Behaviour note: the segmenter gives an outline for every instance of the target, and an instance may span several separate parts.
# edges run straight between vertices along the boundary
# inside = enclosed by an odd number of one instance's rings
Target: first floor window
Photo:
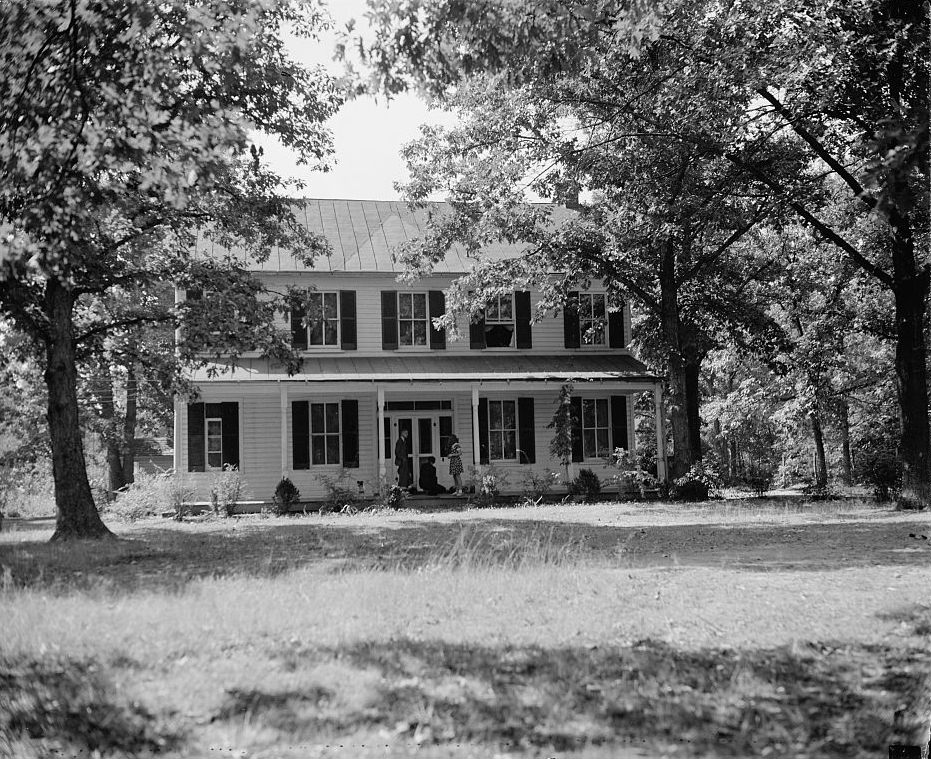
[[[505,296],[500,296],[489,303],[484,313],[485,329],[485,343],[488,348],[511,346],[514,330],[514,320],[513,293]]]
[[[579,298],[579,317],[580,345],[593,345],[602,346],[606,344],[606,306],[605,293],[580,293]]]
[[[398,310],[399,342],[400,346],[426,346],[428,337],[428,320],[427,293],[398,293]]]
[[[310,403],[310,412],[311,454],[313,464],[340,464],[340,426],[339,403],[336,403]]]
[[[489,460],[506,461],[512,461],[517,459],[517,417],[516,402],[512,400],[490,400],[488,404],[489,422]]]
[[[309,294],[308,301],[309,310],[308,315],[308,345],[313,346],[335,346],[339,344],[339,303],[338,292],[316,292]]]
[[[221,469],[223,465],[223,451],[222,418],[208,418],[205,420],[206,426],[206,458],[208,468],[215,469]]]
[[[604,457],[610,453],[609,435],[610,431],[608,403],[607,399],[582,399],[582,425],[583,454],[586,459]]]

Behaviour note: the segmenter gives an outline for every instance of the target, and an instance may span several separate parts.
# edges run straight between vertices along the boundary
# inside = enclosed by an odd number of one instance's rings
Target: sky
[[[331,171],[322,173],[297,165],[294,154],[276,142],[265,139],[261,140],[269,165],[282,176],[299,178],[306,183],[303,196],[316,198],[391,200],[400,197],[392,185],[408,176],[398,152],[404,144],[414,139],[419,133],[419,125],[425,123],[450,123],[451,115],[429,110],[424,102],[414,95],[401,95],[388,102],[381,98],[377,101],[369,97],[348,101],[328,124],[334,135],[335,149]],[[302,63],[326,65],[339,73],[341,64],[332,62],[332,50],[337,37],[327,32],[319,42],[292,39],[290,45],[293,56]],[[364,28],[365,0],[329,0],[329,11],[337,28],[342,28],[350,18],[356,18],[358,27]]]

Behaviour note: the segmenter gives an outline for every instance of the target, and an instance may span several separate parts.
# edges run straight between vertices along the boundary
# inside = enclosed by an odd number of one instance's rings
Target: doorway
[[[408,464],[411,475],[411,484],[420,491],[419,473],[422,465],[428,458],[432,458],[437,471],[437,482],[447,489],[454,483],[449,474],[449,464],[448,460],[450,444],[449,439],[453,431],[452,414],[449,410],[430,413],[418,412],[397,413],[385,417],[385,457],[388,464],[392,482],[397,482],[397,468],[394,463],[394,452],[396,444],[402,430],[408,430]]]

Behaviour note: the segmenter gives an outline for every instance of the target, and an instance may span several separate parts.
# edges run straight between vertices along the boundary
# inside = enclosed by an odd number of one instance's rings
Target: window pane
[[[218,436],[211,436],[207,438],[207,448],[208,452],[213,452],[222,451],[222,437]]]
[[[501,405],[501,401],[489,401],[489,427],[492,429],[501,429],[502,425]]]
[[[401,345],[413,345],[413,333],[412,322],[408,321],[401,321],[399,324],[399,340]]]
[[[596,417],[598,426],[608,428],[608,403],[606,399],[596,399]]]
[[[337,321],[332,321],[326,323],[325,344],[330,345],[336,345],[338,342],[338,336]]]
[[[417,294],[413,296],[413,314],[415,319],[425,319],[427,315],[426,302],[426,294]]]
[[[328,403],[326,406],[326,431],[329,433],[335,433],[339,432],[339,404],[335,403]]]
[[[399,294],[399,314],[400,318],[410,319],[412,315],[411,295],[407,294]]]
[[[595,426],[595,402],[591,399],[583,399],[582,403],[583,415],[583,425],[589,428]]]
[[[324,296],[324,310],[323,314],[324,318],[331,319],[337,318],[338,312],[337,297],[337,293],[326,293]]]
[[[591,343],[597,345],[601,345],[605,343],[605,332],[604,323],[602,322],[595,325],[595,328],[591,339]]]
[[[315,465],[326,463],[325,444],[325,436],[321,435],[314,435],[311,440],[312,444],[312,463]]]
[[[220,468],[222,465],[222,452],[208,452],[208,466],[212,468]]]
[[[326,451],[327,463],[332,464],[339,463],[340,459],[339,435],[326,435]]]
[[[207,420],[207,436],[221,435],[222,431],[222,420]]]
[[[599,294],[594,296],[593,297],[593,316],[598,320],[603,320],[605,316],[605,310],[606,303],[604,294]]]
[[[307,306],[307,315],[310,320],[315,320],[321,318],[322,314],[322,295],[319,293],[312,293],[308,295]]]
[[[311,431],[317,433],[322,433],[325,431],[324,426],[324,409],[323,404],[313,403],[315,404],[311,404]]]
[[[599,429],[597,432],[598,449],[596,453],[597,456],[604,456],[609,454],[608,429]]]
[[[414,345],[426,345],[426,332],[427,334],[426,322],[422,321],[416,321],[413,323],[414,331]]]
[[[587,459],[596,456],[596,447],[595,442],[596,436],[594,430],[587,429],[583,431],[583,443],[584,455]]]
[[[322,323],[318,320],[311,323],[309,342],[312,345],[323,345],[323,334]]]
[[[512,401],[505,401],[503,404],[503,413],[504,421],[503,425],[504,429],[516,429],[516,404]]]
[[[502,453],[503,451],[501,433],[491,433],[489,437],[490,451],[490,459],[497,460],[503,458]]]
[[[504,441],[504,458],[509,459],[516,458],[516,432],[512,431],[505,431],[503,435]]]
[[[497,300],[490,303],[487,308],[485,318],[486,321],[496,321],[499,317],[499,313],[498,304]]]
[[[513,317],[512,304],[512,300],[511,296],[506,296],[501,298],[500,307],[500,318],[503,320],[511,320]]]

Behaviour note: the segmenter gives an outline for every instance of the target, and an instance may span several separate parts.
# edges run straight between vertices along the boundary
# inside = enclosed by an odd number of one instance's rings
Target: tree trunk
[[[117,493],[127,484],[124,478],[123,471],[123,465],[120,447],[114,440],[106,440],[106,450],[108,473],[108,485],[111,496],[115,497]]]
[[[849,407],[845,398],[841,400],[839,415],[839,423],[842,446],[842,455],[841,459],[842,469],[842,480],[845,485],[850,485],[853,481],[853,465],[850,441],[849,412]]]
[[[899,452],[903,469],[903,484],[900,500],[901,506],[920,507],[929,505],[931,490],[929,486],[929,434],[926,353],[924,330],[924,315],[928,289],[928,271],[906,278],[897,278],[894,289],[896,330],[896,342],[895,365],[900,416],[900,428],[901,434]]]
[[[126,393],[126,400],[123,433],[123,460],[122,464],[123,478],[126,485],[134,482],[135,449],[135,438],[137,415],[137,406],[138,388],[134,362],[130,360],[127,366]]]
[[[740,472],[738,450],[737,442],[735,438],[731,437],[728,441],[728,457],[729,477],[732,483],[736,481],[739,476]]]
[[[50,279],[45,290],[45,312],[49,322],[46,349],[45,379],[48,390],[48,420],[52,458],[55,499],[57,508],[57,525],[51,540],[64,540],[80,538],[98,538],[112,535],[100,518],[94,502],[86,471],[81,428],[79,423],[77,391],[77,375],[73,329],[73,295],[56,280]]]
[[[118,492],[126,483],[123,477],[122,453],[119,439],[114,433],[115,418],[116,414],[112,390],[112,381],[108,380],[107,385],[99,400],[104,429],[101,436],[106,452],[106,456],[108,476],[108,500],[113,500]]]
[[[814,470],[815,486],[819,489],[826,489],[828,482],[828,478],[823,433],[821,423],[817,412],[813,410],[810,414],[811,424],[815,447],[814,456]]]

